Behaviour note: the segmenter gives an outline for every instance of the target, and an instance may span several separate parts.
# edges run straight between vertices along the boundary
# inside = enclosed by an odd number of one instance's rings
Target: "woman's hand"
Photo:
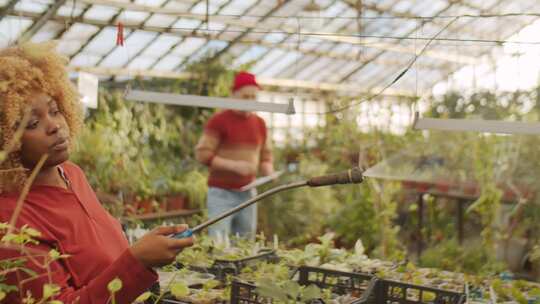
[[[187,225],[179,225],[177,226],[162,226],[154,229],[145,235],[133,245],[130,248],[132,254],[147,267],[159,267],[167,265],[171,263],[175,260],[177,254],[184,248],[193,245],[193,238],[174,239],[169,235],[179,233],[189,228]]]

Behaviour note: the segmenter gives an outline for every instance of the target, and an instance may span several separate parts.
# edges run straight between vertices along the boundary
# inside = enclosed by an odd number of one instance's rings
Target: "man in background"
[[[211,117],[205,126],[205,130],[196,147],[196,159],[209,167],[208,192],[207,200],[208,214],[210,218],[235,207],[253,197],[256,193],[255,189],[241,191],[240,189],[254,180],[259,172],[263,175],[271,175],[274,170],[272,160],[271,146],[264,120],[254,113],[234,110],[224,110],[216,113]],[[238,234],[244,237],[252,237],[256,234],[257,218],[257,208],[255,204],[209,227],[209,234],[214,237],[218,235]],[[239,72],[235,77],[232,89],[232,96],[238,99],[255,100],[257,93],[260,89],[253,74],[245,72]]]

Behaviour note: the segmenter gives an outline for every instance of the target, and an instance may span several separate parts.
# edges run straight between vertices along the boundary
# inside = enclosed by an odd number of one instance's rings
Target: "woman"
[[[80,168],[68,161],[71,144],[82,123],[78,94],[68,79],[63,58],[54,52],[54,45],[50,43],[40,44],[28,44],[0,51],[0,150],[11,149],[0,165],[0,222],[8,223],[16,217],[15,227],[19,230],[25,225],[40,232],[39,243],[22,246],[4,239],[0,246],[0,261],[20,257],[25,259],[24,268],[29,268],[30,272],[20,269],[8,273],[6,281],[1,283],[17,286],[18,290],[9,292],[2,303],[19,303],[28,296],[39,300],[53,292],[54,296],[47,300],[59,300],[65,303],[109,303],[114,295],[116,303],[131,303],[158,279],[152,268],[170,264],[182,248],[192,245],[193,239],[174,239],[167,236],[185,230],[185,226],[157,228],[130,247],[122,232],[120,224],[100,204]],[[18,213],[17,202],[25,183],[45,155],[46,157],[22,203],[22,208]],[[121,280],[123,287],[112,295],[106,286],[116,278]],[[68,258],[53,259],[52,248]],[[44,284],[52,284],[60,289],[49,288],[44,292]],[[19,141],[16,137],[17,130],[23,131]]]

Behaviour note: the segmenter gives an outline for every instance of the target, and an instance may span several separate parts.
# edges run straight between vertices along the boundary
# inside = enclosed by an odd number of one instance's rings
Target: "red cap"
[[[240,89],[245,86],[255,86],[259,88],[261,87],[256,83],[255,75],[247,72],[240,72],[238,73],[237,73],[234,80],[234,84],[232,89],[233,91],[234,92]]]

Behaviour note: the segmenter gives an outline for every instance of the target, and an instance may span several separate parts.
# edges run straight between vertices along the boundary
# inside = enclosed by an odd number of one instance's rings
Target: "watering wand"
[[[306,186],[313,187],[329,186],[339,184],[346,184],[361,183],[363,179],[362,171],[357,167],[356,167],[341,173],[314,177],[307,180],[290,183],[273,188],[254,197],[238,206],[200,224],[191,229],[186,230],[171,237],[179,239],[191,237],[195,233],[197,233],[209,226],[243,209],[253,204],[262,199],[282,191]]]

